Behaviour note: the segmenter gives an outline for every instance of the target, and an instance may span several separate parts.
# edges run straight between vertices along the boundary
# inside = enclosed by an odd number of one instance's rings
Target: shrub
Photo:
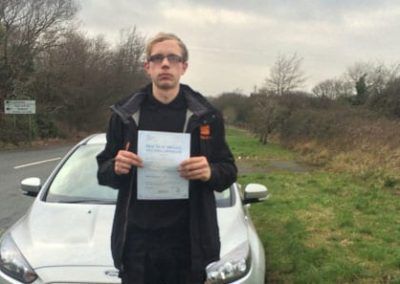
[[[370,108],[379,112],[387,116],[393,117],[400,118],[400,78],[397,78],[388,84],[388,85],[384,90],[382,94],[378,94],[370,98],[368,104]]]

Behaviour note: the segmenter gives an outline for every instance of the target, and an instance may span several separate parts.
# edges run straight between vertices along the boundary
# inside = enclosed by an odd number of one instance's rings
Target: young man
[[[229,187],[236,179],[237,171],[232,154],[225,141],[223,120],[220,113],[216,111],[202,95],[192,90],[189,86],[180,84],[180,79],[187,69],[188,52],[184,43],[176,36],[172,34],[160,33],[150,40],[146,49],[146,60],[144,67],[151,79],[152,83],[125,99],[112,106],[113,113],[109,124],[106,147],[97,157],[99,167],[98,172],[98,183],[119,189],[114,219],[111,244],[114,263],[120,274],[123,283],[179,284],[196,283],[204,283],[206,278],[205,267],[210,263],[219,259],[220,245],[214,191],[222,191]],[[158,131],[190,134],[190,157],[182,161],[177,167],[181,178],[189,181],[187,198],[155,200],[141,199],[138,192],[137,175],[138,168],[146,169],[146,162],[137,155],[138,131]]]

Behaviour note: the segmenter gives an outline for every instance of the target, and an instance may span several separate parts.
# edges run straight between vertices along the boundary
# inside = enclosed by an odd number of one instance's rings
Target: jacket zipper
[[[120,257],[121,257],[120,261],[121,271],[124,271],[124,267],[122,261],[122,257],[125,245],[127,233],[128,221],[129,213],[129,209],[131,201],[132,195],[133,182],[134,178],[133,174],[133,170],[132,168],[128,191],[128,199],[126,207],[124,208],[125,210],[125,215],[123,235],[122,243],[121,248],[121,253]],[[129,128],[133,128],[131,124],[127,124],[129,125]],[[131,131],[134,129],[130,129]]]
[[[125,218],[123,235],[122,246],[121,245],[122,250],[120,264],[122,269],[120,270],[124,271],[124,268],[122,262],[122,256],[124,249],[126,240],[127,232],[128,220],[130,203],[131,201],[132,192],[133,180],[133,172],[130,181],[130,183],[128,195],[128,200],[127,205],[125,209]]]

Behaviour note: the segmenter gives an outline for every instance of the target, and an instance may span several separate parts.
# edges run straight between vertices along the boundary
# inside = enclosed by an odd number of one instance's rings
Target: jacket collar
[[[111,106],[112,111],[119,115],[124,123],[129,123],[130,118],[138,112],[140,111],[140,107],[144,99],[148,95],[152,92],[152,85],[150,84],[140,90],[129,97],[122,100]],[[180,84],[181,91],[182,91],[187,103],[188,109],[191,112],[197,117],[201,117],[213,111],[214,109],[210,103],[199,93],[190,88],[189,86],[184,84]]]

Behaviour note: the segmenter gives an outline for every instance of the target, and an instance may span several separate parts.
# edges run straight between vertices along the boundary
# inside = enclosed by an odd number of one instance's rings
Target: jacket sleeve
[[[211,171],[211,178],[207,183],[212,189],[218,191],[222,191],[228,188],[231,184],[235,182],[237,178],[237,168],[235,164],[234,158],[228,145],[225,139],[225,133],[224,122],[221,114],[217,112],[217,118],[212,129],[213,132],[211,142],[211,155],[209,156],[209,160]]]
[[[107,140],[105,148],[102,152],[97,155],[98,170],[97,175],[99,185],[104,185],[109,186],[115,189],[120,189],[123,183],[127,181],[127,175],[120,175],[115,174],[114,169],[115,160],[114,159],[120,149],[123,149],[124,138],[123,137],[123,123],[116,114],[113,114],[110,119],[106,137]]]

